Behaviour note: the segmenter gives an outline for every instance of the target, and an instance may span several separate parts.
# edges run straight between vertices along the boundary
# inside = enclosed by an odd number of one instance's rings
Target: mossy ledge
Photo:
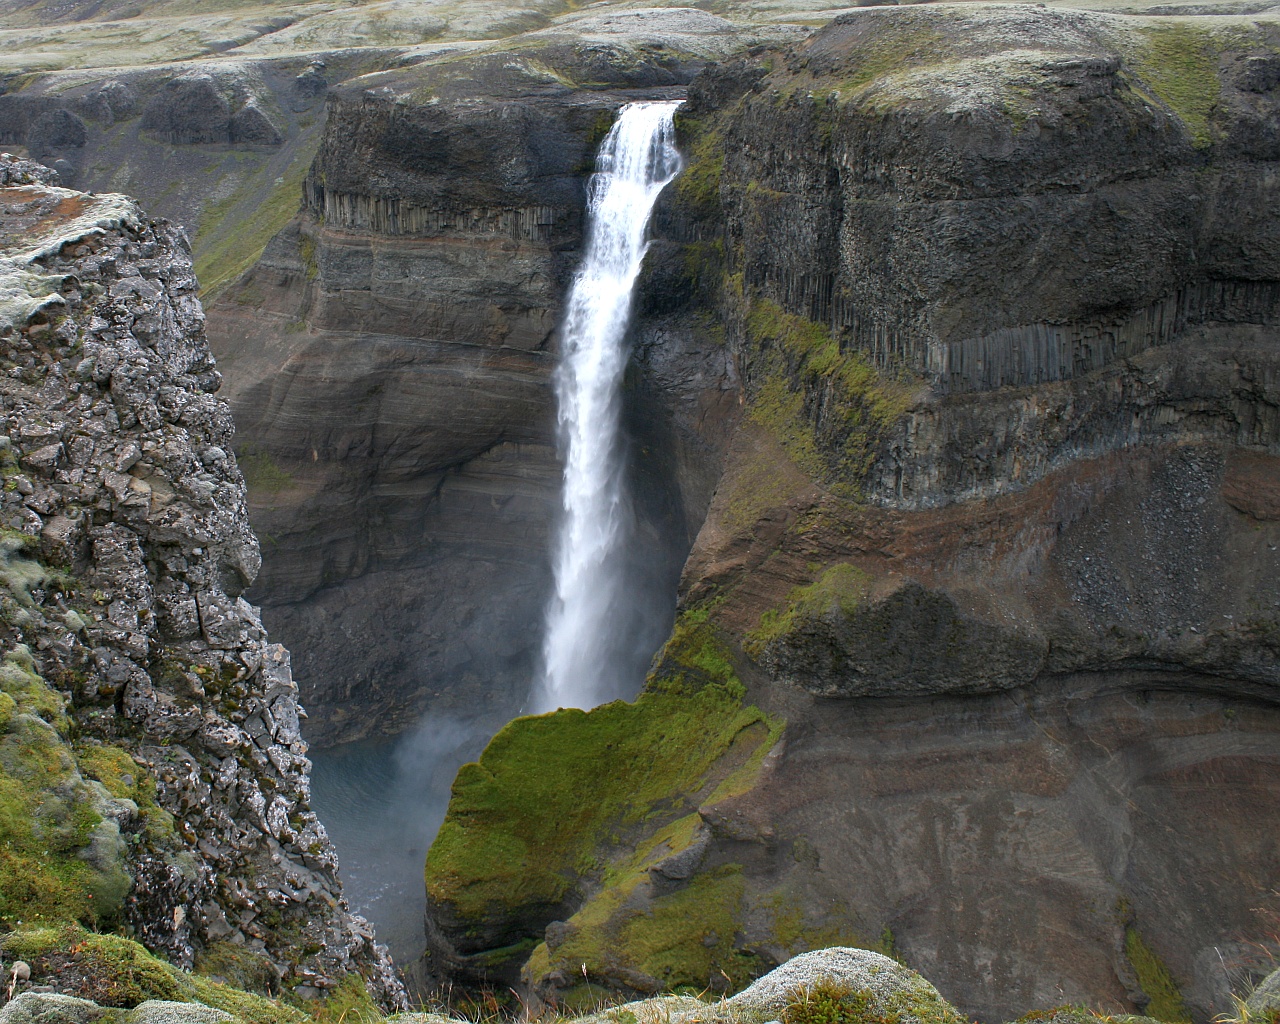
[[[614,913],[647,879],[651,864],[690,848],[700,831],[697,809],[749,788],[783,726],[744,701],[744,688],[706,610],[683,614],[642,694],[632,703],[617,701],[586,712],[570,709],[514,720],[493,739],[477,763],[464,766],[455,781],[448,813],[426,862],[430,955],[465,975],[490,980],[513,977],[528,956],[535,983],[554,973],[556,959],[542,942],[548,923],[567,918],[576,937],[564,951],[611,986],[646,992],[681,984],[703,985],[732,960],[733,910],[742,886],[731,865],[697,880],[696,885],[715,888],[715,898],[692,901],[727,919],[711,923],[689,913],[692,892],[665,894],[643,912]],[[751,969],[735,974],[742,983],[755,973]]]
[[[348,975],[326,998],[298,1006],[269,994],[280,990],[279,979],[268,958],[244,947],[224,944],[206,948],[192,972],[181,970],[127,937],[92,932],[74,924],[15,929],[0,938],[0,959],[25,962],[31,969],[30,986],[93,1002],[109,1010],[130,1010],[150,1000],[197,1004],[223,1011],[242,1024],[328,1024],[343,1019],[373,1024],[383,1018],[358,974]],[[58,1004],[41,1014],[40,1019],[60,1024]],[[82,1012],[67,1019],[79,1022],[93,1017]],[[116,1020],[109,1012],[99,1019]],[[199,1022],[198,1009],[191,1020]]]

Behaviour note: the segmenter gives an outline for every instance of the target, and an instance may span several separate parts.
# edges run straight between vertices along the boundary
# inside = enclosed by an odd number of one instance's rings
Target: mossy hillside
[[[815,908],[819,917],[815,920],[808,918],[803,896],[785,883],[780,887],[754,898],[753,902],[757,912],[764,912],[772,920],[768,935],[769,944],[781,951],[786,959],[814,950],[839,946],[872,950],[900,963],[904,962],[898,950],[893,932],[887,925],[882,927],[878,938],[868,939],[866,930],[855,923],[858,917],[854,909],[842,901],[833,901],[832,905]],[[799,859],[814,849],[802,837],[793,845],[793,855]]]
[[[193,242],[195,273],[200,283],[202,299],[207,302],[232,283],[260,258],[268,243],[297,214],[302,202],[301,187],[319,141],[319,136],[296,153],[285,171],[275,180],[268,177],[274,172],[270,163],[259,167],[226,196],[207,205],[204,209]]]
[[[20,644],[0,660],[0,925],[12,927],[20,923],[73,920],[89,923],[111,920],[118,913],[130,881],[121,864],[100,859],[98,868],[85,860],[104,821],[99,811],[103,797],[83,779],[64,733],[68,726],[63,699],[36,674],[29,652]]]
[[[746,883],[740,865],[723,865],[698,874],[674,891],[656,890],[649,869],[659,861],[689,849],[699,835],[702,820],[693,807],[718,802],[748,791],[758,777],[764,760],[781,736],[783,722],[766,718],[753,708],[740,709],[741,684],[708,607],[681,614],[637,705],[693,713],[709,696],[729,695],[729,703],[702,727],[715,738],[716,763],[703,751],[694,766],[655,805],[628,848],[602,848],[604,863],[593,891],[567,923],[566,935],[554,948],[540,943],[526,964],[524,976],[537,987],[553,972],[572,979],[585,972],[584,984],[559,994],[569,1008],[586,1010],[599,994],[598,986],[646,991],[739,988],[760,973],[765,966],[756,954],[737,945],[742,928]],[[663,805],[685,811],[673,818]]]
[[[784,726],[743,701],[744,689],[706,609],[681,615],[642,694],[632,703],[619,701],[585,712],[570,709],[514,721],[493,739],[478,763],[463,767],[455,781],[448,814],[426,862],[428,896],[464,920],[519,919],[525,911],[558,907],[584,889],[595,890],[572,919],[583,962],[603,969],[605,955],[666,978],[701,978],[707,955],[706,933],[686,911],[673,918],[658,904],[644,921],[616,916],[631,894],[648,880],[648,866],[655,858],[686,848],[692,840],[698,804],[724,799],[749,787]],[[548,949],[541,944],[529,959],[529,973],[539,978],[552,968]],[[529,949],[510,948],[510,959],[523,958]],[[677,937],[673,929],[681,917],[689,924]],[[541,940],[539,924],[529,936]]]
[[[675,117],[678,146],[686,156],[686,164],[674,185],[676,201],[694,218],[715,218],[719,215],[721,187],[725,160],[725,147],[722,133],[714,124],[712,118],[693,115],[677,110]]]
[[[855,498],[880,446],[910,408],[911,388],[903,382],[887,379],[856,351],[844,351],[825,325],[783,311],[776,303],[758,298],[752,301],[746,323],[746,346],[751,380],[749,414],[752,420],[770,431],[801,470],[839,495]]]
[[[746,883],[740,865],[729,864],[695,875],[685,887],[654,898],[636,900],[634,891],[647,882],[647,872],[634,872],[601,891],[568,921],[569,937],[552,951],[542,943],[529,961],[526,974],[535,984],[554,969],[567,977],[583,975],[606,986],[636,988],[650,992],[680,990],[738,990],[766,969],[757,955],[734,944],[735,935],[740,932]],[[562,997],[569,1009],[588,1009],[576,1004],[573,989]]]
[[[759,709],[742,706],[743,689],[735,677],[690,690],[673,686],[646,691],[633,704],[617,701],[588,712],[571,709],[514,720],[492,740],[477,763],[464,766],[455,779],[449,809],[426,861],[427,890],[433,902],[448,903],[457,915],[476,920],[531,905],[555,906],[569,896],[577,880],[596,869],[600,849],[615,843],[621,833],[667,808],[677,810],[704,788],[712,768],[742,730],[765,719]],[[724,674],[713,650],[695,646],[685,655],[693,672]]]
[[[245,479],[247,487],[252,497],[267,497],[272,496],[292,486],[294,482],[294,476],[279,465],[269,452],[255,446],[247,445],[236,451],[237,462]]]
[[[811,584],[793,589],[782,608],[766,610],[761,617],[758,627],[746,636],[743,648],[753,657],[758,657],[770,643],[791,633],[805,622],[835,614],[853,616],[866,599],[873,578],[866,572],[846,563],[838,563],[829,567]]]
[[[1129,48],[1129,61],[1150,90],[1173,111],[1183,123],[1197,148],[1207,148],[1213,141],[1212,118],[1222,92],[1217,62],[1226,40],[1209,30],[1184,24],[1149,26],[1140,31],[1141,45]]]

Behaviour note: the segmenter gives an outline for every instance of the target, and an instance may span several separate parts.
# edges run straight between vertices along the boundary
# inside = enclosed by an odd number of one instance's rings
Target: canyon
[[[519,988],[551,1006],[675,990],[732,992],[796,954],[834,944],[878,949],[923,972],[962,1013],[989,1022],[1066,1004],[1201,1023],[1233,1008],[1229,997],[1266,973],[1279,914],[1280,648],[1280,220],[1280,26],[1272,9],[1244,4],[895,4],[846,10],[801,4],[721,3],[699,8],[394,3],[221,9],[191,36],[181,4],[110,5],[78,22],[53,4],[1,4],[0,64],[20,71],[0,94],[0,142],[51,164],[78,190],[130,192],[190,233],[225,405],[236,424],[233,460],[199,459],[237,493],[226,569],[163,569],[152,589],[211,593],[261,659],[261,622],[290,649],[306,739],[321,748],[455,722],[462,767],[427,866],[424,981]],[[675,124],[687,167],[659,200],[637,295],[621,414],[636,523],[627,565],[646,615],[627,625],[642,656],[617,672],[632,701],[521,719],[539,663],[561,477],[551,384],[564,298],[583,248],[586,175],[619,106],[635,100],[684,100]],[[220,895],[184,941],[194,951],[244,910]],[[351,965],[381,979],[386,959],[362,936]],[[157,611],[157,643],[196,643]],[[165,784],[177,821],[190,814],[180,783]],[[245,510],[263,546],[260,573],[244,528]],[[274,925],[257,941],[282,963]]]

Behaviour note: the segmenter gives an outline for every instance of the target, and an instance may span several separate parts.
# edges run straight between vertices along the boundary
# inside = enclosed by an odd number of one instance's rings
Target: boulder
[[[235,1019],[232,1014],[198,1003],[157,1000],[147,1000],[139,1005],[129,1013],[126,1019],[127,1024],[228,1024]]]
[[[1280,970],[1276,970],[1266,977],[1254,990],[1247,1000],[1245,1004],[1251,1018],[1260,1018],[1275,1014],[1280,1011]]]
[[[105,1016],[119,1017],[117,1012],[107,1010],[90,1001],[58,993],[41,992],[27,992],[19,995],[0,1009],[0,1024],[92,1024]]]
[[[723,1003],[729,1017],[737,1022],[761,1022],[786,1019],[803,1021],[806,1016],[795,1008],[817,992],[847,1001],[868,1020],[896,1019],[905,1024],[916,1022],[963,1022],[963,1018],[924,977],[882,954],[850,947],[832,947],[799,954]]]

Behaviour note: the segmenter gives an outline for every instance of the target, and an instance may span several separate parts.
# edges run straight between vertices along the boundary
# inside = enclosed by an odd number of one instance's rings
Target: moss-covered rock
[[[93,933],[73,924],[55,927],[27,928],[11,932],[0,939],[0,957],[26,961],[32,968],[32,984],[54,985],[62,995],[89,1002],[101,1009],[133,1010],[153,1004],[137,1022],[120,1014],[112,1018],[113,1022],[136,1024],[163,1024],[155,1018],[177,1011],[153,1005],[201,1003],[204,1009],[220,1010],[247,1024],[304,1024],[308,1017],[292,1006],[230,985],[213,977],[182,971],[126,937]],[[319,1016],[329,1009],[328,1000],[313,1004]],[[213,1024],[204,1018],[192,1024]],[[353,976],[363,993],[363,984],[357,976]],[[372,1006],[366,991],[363,999]]]
[[[640,889],[649,890],[649,868],[692,847],[699,833],[697,807],[727,798],[749,786],[782,728],[754,707],[743,705],[743,687],[704,610],[682,616],[645,690],[634,703],[619,701],[585,712],[574,709],[514,721],[493,739],[478,763],[464,766],[455,781],[449,811],[427,859],[428,918],[436,958],[478,976],[510,975],[537,945],[529,970],[534,983],[562,984],[557,964],[572,959],[575,980],[583,964],[609,983],[644,992],[675,984],[707,985],[708,977],[731,964],[735,906],[741,895],[741,880],[730,867],[698,881],[699,891],[660,894],[634,913]],[[567,917],[570,938],[561,953],[540,942],[548,922]]]
[[[834,947],[801,954],[773,971],[742,992],[726,1001],[721,1014],[743,1024],[759,1024],[776,1019],[786,1024],[964,1024],[965,1018],[920,974],[877,952],[846,947]]]
[[[119,798],[82,769],[66,736],[69,726],[63,698],[36,673],[29,651],[19,644],[0,659],[0,924],[75,921],[90,923],[115,919],[133,882],[128,868],[129,850],[120,826],[136,824],[139,806],[122,791]],[[135,779],[144,778],[134,765]]]

